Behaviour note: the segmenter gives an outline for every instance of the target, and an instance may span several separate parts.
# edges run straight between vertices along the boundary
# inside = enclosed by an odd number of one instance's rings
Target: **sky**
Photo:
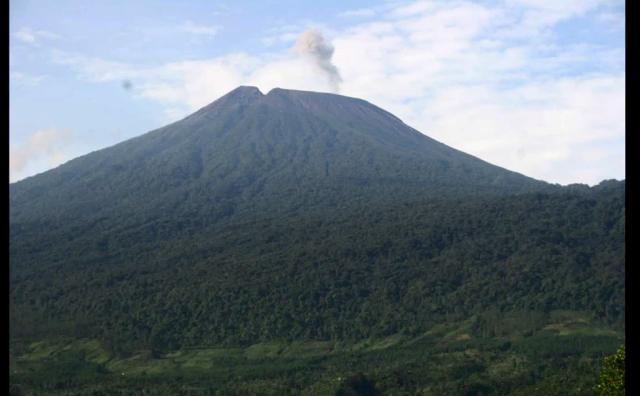
[[[496,165],[551,183],[594,185],[605,179],[625,179],[625,8],[623,0],[561,0],[447,1],[351,0],[305,1],[282,0],[201,1],[123,0],[97,1],[61,0],[10,0],[9,97],[10,183],[46,171],[76,157],[116,144],[183,118],[240,85],[257,86],[264,94],[274,87],[327,92],[362,98],[396,115],[408,125],[437,140]]]

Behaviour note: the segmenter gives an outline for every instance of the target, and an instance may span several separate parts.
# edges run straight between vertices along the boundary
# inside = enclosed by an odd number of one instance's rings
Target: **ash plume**
[[[339,85],[342,81],[337,67],[332,63],[331,59],[334,51],[334,47],[326,41],[322,34],[317,29],[311,29],[302,33],[297,40],[294,48],[297,53],[311,60],[321,71],[325,73],[333,90],[339,92]]]

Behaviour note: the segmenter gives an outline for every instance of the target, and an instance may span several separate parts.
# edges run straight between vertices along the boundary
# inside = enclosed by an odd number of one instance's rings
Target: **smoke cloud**
[[[339,86],[342,81],[338,70],[331,60],[334,51],[334,47],[330,43],[326,42],[322,34],[317,29],[310,29],[301,34],[296,41],[294,48],[296,52],[312,61],[327,77],[331,86],[335,92],[339,92]]]

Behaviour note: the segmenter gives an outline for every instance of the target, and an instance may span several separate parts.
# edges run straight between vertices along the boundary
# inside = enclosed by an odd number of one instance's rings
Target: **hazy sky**
[[[333,92],[363,98],[399,116],[405,123],[446,144],[503,167],[549,182],[595,184],[606,178],[624,179],[625,82],[624,1],[586,0],[424,1],[184,1],[47,1],[10,0],[10,181],[15,181],[56,166],[75,157],[111,145],[180,119],[239,85],[256,85],[265,93],[274,87]]]

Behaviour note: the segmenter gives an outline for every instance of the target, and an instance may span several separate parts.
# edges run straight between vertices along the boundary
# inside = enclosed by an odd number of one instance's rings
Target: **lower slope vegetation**
[[[35,225],[11,230],[11,299],[12,383],[27,389],[65,389],[105,391],[136,389],[143,384],[170,392],[202,392],[283,394],[349,392],[368,385],[378,392],[438,394],[554,394],[539,389],[563,389],[589,393],[601,354],[613,352],[622,342],[624,315],[624,182],[607,182],[593,188],[493,197],[399,201],[394,204],[364,205],[346,202],[334,210],[299,211],[274,217],[265,212],[239,212],[232,222],[211,222],[197,218],[151,221],[123,228],[88,223],[85,229],[59,228],[46,235]]]
[[[384,338],[363,340],[357,344],[331,341],[264,342],[245,347],[188,348],[172,352],[154,354],[149,351],[133,351],[126,357],[113,355],[98,341],[61,338],[44,342],[23,343],[15,342],[11,345],[10,377],[14,394],[38,389],[39,394],[106,394],[227,395],[232,394],[259,395],[374,395],[379,394],[410,395],[472,395],[485,394],[508,395],[591,395],[593,391],[602,354],[611,353],[622,341],[621,336],[589,320],[589,314],[569,311],[553,311],[521,322],[528,314],[514,312],[495,317],[491,327],[500,333],[495,335],[485,335],[481,318],[473,317],[468,320],[435,326],[429,331],[414,337],[399,334]]]

